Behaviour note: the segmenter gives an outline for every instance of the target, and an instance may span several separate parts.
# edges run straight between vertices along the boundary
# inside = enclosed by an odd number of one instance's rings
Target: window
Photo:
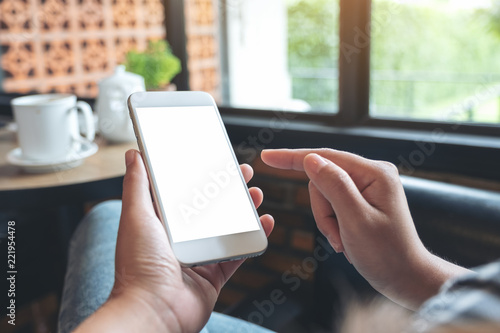
[[[223,68],[227,68],[227,82],[225,80],[222,104],[237,107],[268,109],[281,109],[299,111],[310,111],[333,113],[338,110],[338,16],[339,12],[338,1],[326,0],[237,0],[233,1],[222,1],[221,9],[225,15],[223,30],[226,42]]]
[[[500,21],[500,0],[467,1],[463,0],[271,0],[227,0],[218,2],[226,15],[221,28],[222,57],[222,105],[238,108],[261,109],[281,109],[321,113],[327,116],[339,113],[336,124],[379,124],[366,119],[379,120],[389,119],[403,121],[463,123],[496,125],[500,123]]]
[[[480,0],[472,2],[445,0],[267,0],[212,0],[218,3],[221,17],[221,98],[219,102],[232,141],[247,148],[273,121],[276,109],[302,112],[286,113],[287,130],[276,129],[264,145],[261,141],[256,147],[320,147],[325,145],[354,152],[370,158],[387,160],[395,163],[403,174],[418,172],[446,173],[499,181],[500,155],[500,98],[497,90],[500,56],[498,30],[500,19],[500,0]],[[238,43],[248,43],[244,53],[238,53]],[[275,64],[268,73],[266,61]],[[278,56],[287,64],[277,63]],[[287,30],[283,28],[286,19]]]
[[[480,0],[473,1],[463,0],[372,0],[372,30],[370,112],[373,117],[385,117],[430,120],[487,123],[500,123],[500,1]]]

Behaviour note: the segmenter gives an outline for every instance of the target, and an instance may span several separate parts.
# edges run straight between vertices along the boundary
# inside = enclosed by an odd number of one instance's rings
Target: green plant
[[[165,40],[158,40],[154,41],[149,41],[146,50],[143,52],[139,52],[134,50],[127,52],[126,57],[125,65],[128,72],[129,71],[138,74],[144,77],[146,89],[157,89],[166,86],[181,70],[180,60],[173,54],[169,45]]]
[[[490,22],[491,30],[495,33],[496,33],[497,37],[500,37],[500,0],[497,0],[493,2],[492,7],[489,12],[490,18]]]

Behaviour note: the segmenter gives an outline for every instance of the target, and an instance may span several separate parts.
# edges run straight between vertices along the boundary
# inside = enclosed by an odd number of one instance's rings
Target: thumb
[[[123,182],[122,205],[122,215],[128,216],[129,215],[144,214],[147,216],[151,214],[155,215],[154,209],[149,188],[149,182],[146,171],[139,152],[135,150],[129,150],[126,154],[126,171]]]
[[[347,172],[331,161],[313,153],[308,155],[304,159],[304,168],[306,173],[314,185],[329,202],[331,205],[339,222],[345,219],[351,219],[356,216],[358,212],[365,210],[370,207]]]

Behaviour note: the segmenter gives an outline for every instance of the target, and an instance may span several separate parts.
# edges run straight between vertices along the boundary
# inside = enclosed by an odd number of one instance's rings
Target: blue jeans
[[[102,203],[94,207],[81,222],[75,232],[70,243],[68,267],[66,273],[58,325],[58,332],[63,333],[70,332],[101,306],[108,298],[114,283],[114,269],[116,241],[121,211],[121,201],[115,200]],[[270,331],[261,327],[242,320],[213,312],[207,324],[201,332],[242,332],[269,333]]]

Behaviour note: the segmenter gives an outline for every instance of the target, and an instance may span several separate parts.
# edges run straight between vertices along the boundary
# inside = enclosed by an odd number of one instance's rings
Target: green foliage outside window
[[[494,0],[494,2],[492,8],[488,10],[483,10],[482,13],[485,16],[489,19],[490,27],[491,31],[496,34],[500,39],[500,0]]]
[[[467,120],[487,122],[498,122],[498,100],[491,98],[482,101],[475,96],[485,96],[500,83],[500,40],[490,29],[490,22],[484,18],[480,9],[456,9],[452,6],[428,5],[399,5],[396,12],[390,10],[391,1],[375,1],[372,20],[379,23],[379,30],[374,30],[372,37],[372,85],[371,102],[376,113],[385,116],[400,116],[418,118],[450,120]],[[477,103],[469,110],[466,100],[473,100]],[[388,70],[396,77],[392,80],[387,78]]]
[[[336,77],[336,72],[338,60],[338,47],[339,43],[338,26],[338,15],[339,9],[337,1],[327,0],[288,0],[288,64],[292,78],[292,94],[293,98],[305,100],[316,110],[323,111],[329,111],[336,110],[338,106],[338,81]],[[331,71],[325,72],[325,68]]]
[[[500,122],[500,97],[485,98],[489,93],[493,95],[500,84],[500,0],[495,0],[492,8],[461,8],[446,0],[403,3],[387,0],[374,0],[372,4],[371,85],[371,112],[378,116],[422,118],[421,119],[459,120],[488,122]],[[304,99],[315,108],[321,107],[329,96],[331,105],[338,102],[330,97],[337,94],[336,76],[328,79],[320,73],[336,74],[338,58],[338,0],[288,0],[288,58],[293,88],[293,97]],[[301,70],[298,77],[294,74],[299,68],[308,70],[311,74],[308,79]],[[477,101],[469,111],[466,100]],[[481,95],[485,101],[475,98]]]

